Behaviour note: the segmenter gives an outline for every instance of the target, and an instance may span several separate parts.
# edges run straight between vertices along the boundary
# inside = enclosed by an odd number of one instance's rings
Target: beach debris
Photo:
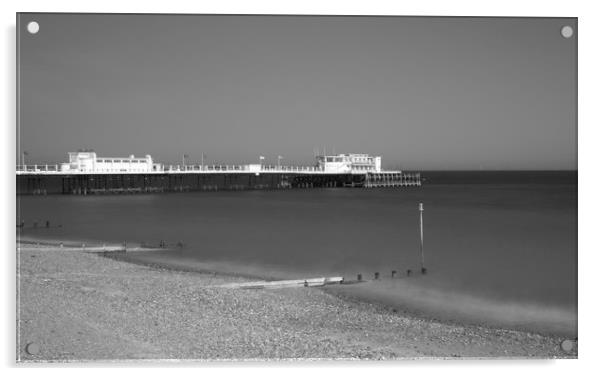
[[[406,272],[406,273],[409,278],[412,274],[412,269],[408,269]]]
[[[39,354],[40,350],[40,346],[38,344],[31,342],[26,345],[25,351],[30,355],[35,355]]]
[[[358,274],[357,277],[357,281],[362,281],[362,274]]]
[[[397,271],[395,270],[394,269],[391,273],[391,278],[395,278]]]
[[[427,273],[427,269],[424,267],[421,268],[421,273],[424,275],[428,274]]]
[[[50,223],[49,220],[46,220],[45,227],[48,228],[50,227]]]
[[[375,272],[374,275],[374,279],[377,280],[379,279],[380,274],[379,272]]]

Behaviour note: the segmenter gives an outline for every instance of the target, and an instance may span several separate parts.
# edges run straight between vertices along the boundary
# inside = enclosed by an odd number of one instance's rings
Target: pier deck
[[[352,171],[344,173],[335,173],[311,166],[307,167],[256,165],[197,165],[165,166],[162,170],[145,172],[125,171],[121,172],[109,171],[79,171],[75,170],[63,171],[56,165],[27,165],[17,167],[17,194],[43,195],[48,194],[122,194],[229,190],[272,189],[356,187],[371,188],[421,186],[420,173],[403,173],[399,171],[382,171],[378,172]]]

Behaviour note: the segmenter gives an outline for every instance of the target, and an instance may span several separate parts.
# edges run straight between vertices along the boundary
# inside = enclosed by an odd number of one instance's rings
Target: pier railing
[[[16,171],[19,172],[31,172],[35,173],[46,172],[60,172],[60,168],[58,164],[46,164],[42,165],[34,164],[32,165],[17,165],[16,167]]]
[[[260,171],[279,172],[320,172],[324,170],[320,167],[308,166],[283,166],[261,165],[258,170],[252,165],[184,165],[186,166],[178,165],[170,165],[165,167],[164,172],[190,172],[208,171],[231,172],[256,172]]]
[[[17,175],[25,174],[30,175],[71,175],[94,174],[183,174],[204,173],[208,174],[221,173],[253,173],[257,174],[262,173],[291,173],[325,175],[336,174],[369,175],[368,182],[377,185],[384,180],[409,180],[420,181],[419,176],[400,175],[402,171],[382,171],[377,173],[372,171],[356,170],[345,172],[337,172],[325,171],[323,168],[315,166],[288,166],[266,165],[163,165],[162,168],[154,170],[129,170],[107,169],[91,171],[87,170],[72,170],[62,171],[59,164],[45,164],[43,165],[34,164],[30,165],[16,165],[16,171]]]
[[[259,172],[280,173],[298,172],[303,173],[324,173],[323,168],[312,166],[283,166],[263,165],[259,166],[253,165],[166,165],[162,168],[157,170],[132,170],[106,169],[90,171],[86,170],[79,171],[73,170],[61,171],[60,165],[42,165],[35,164],[31,165],[16,165],[16,174],[106,174],[104,173],[113,174],[164,173],[241,173],[255,173]]]

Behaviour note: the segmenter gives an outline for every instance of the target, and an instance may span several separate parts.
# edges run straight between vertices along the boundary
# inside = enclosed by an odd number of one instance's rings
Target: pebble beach
[[[184,272],[128,263],[79,250],[46,245],[25,245],[19,249],[17,355],[19,362],[123,361],[132,360],[333,360],[382,360],[416,358],[577,358],[577,347],[565,352],[561,347],[562,338],[525,332],[440,322],[417,317],[375,304],[343,298],[322,288],[250,289],[230,289],[219,287],[225,284],[250,281],[246,278],[210,273]]]

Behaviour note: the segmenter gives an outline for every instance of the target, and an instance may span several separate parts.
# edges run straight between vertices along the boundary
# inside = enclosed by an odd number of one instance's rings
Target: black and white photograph
[[[578,232],[577,57],[579,32],[577,17],[378,16],[364,15],[45,13],[16,13],[16,219],[16,326],[16,363],[135,361],[377,361],[441,359],[578,359]]]

